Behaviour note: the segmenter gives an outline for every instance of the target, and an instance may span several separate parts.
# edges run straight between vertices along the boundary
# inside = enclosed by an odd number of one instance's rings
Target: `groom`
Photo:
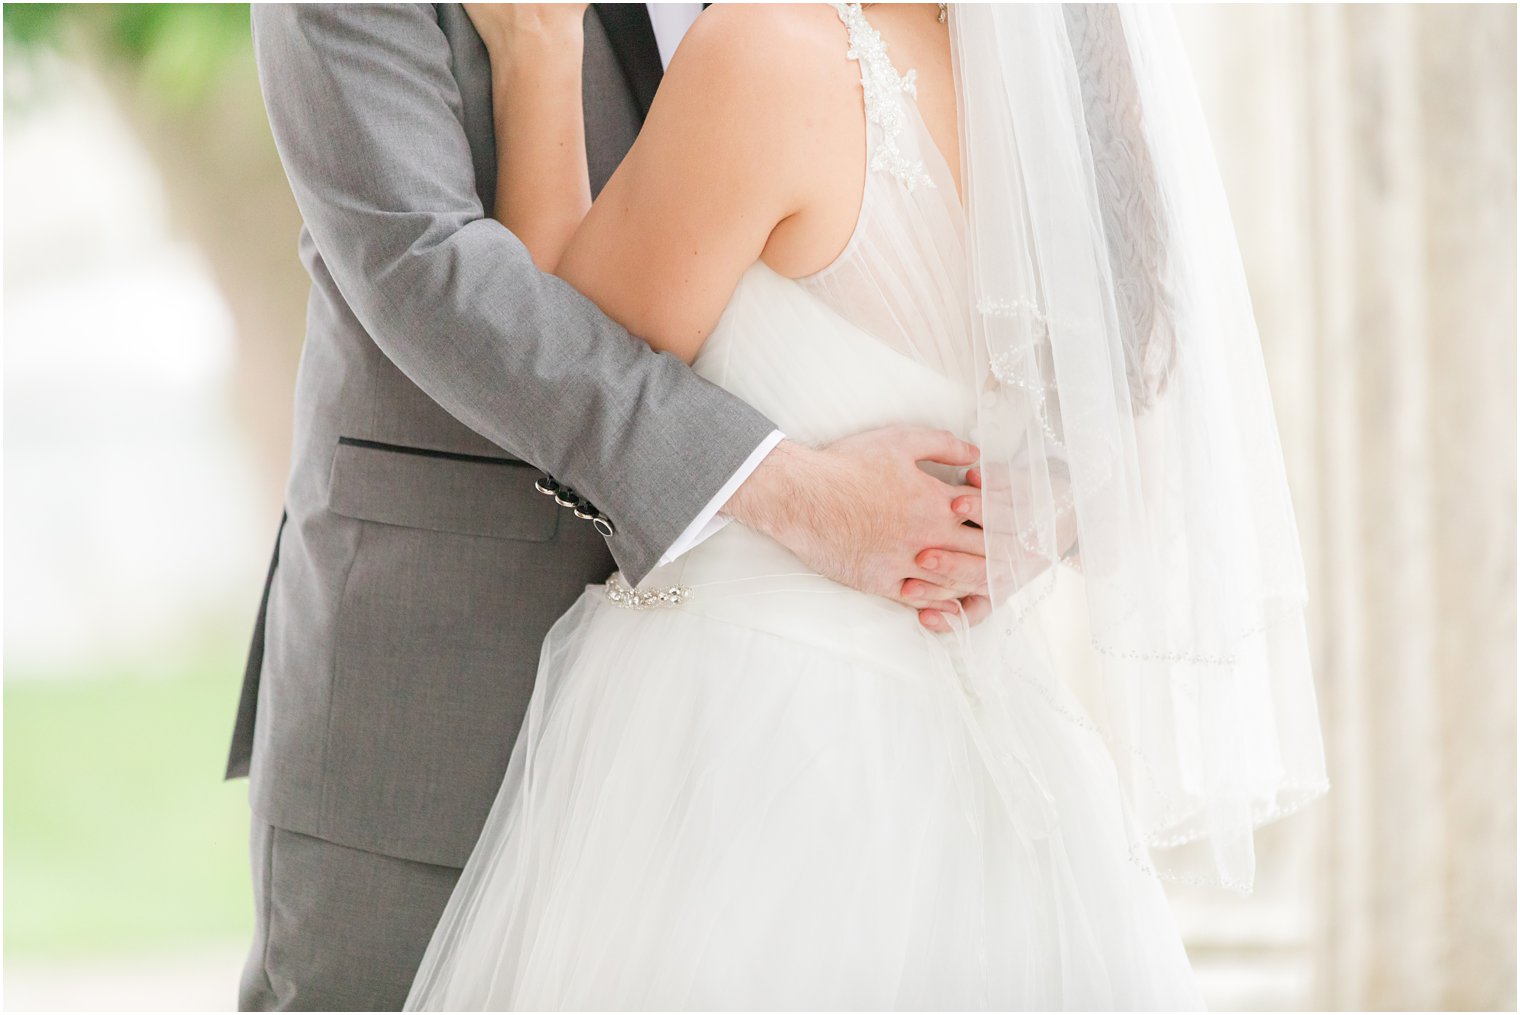
[[[976,451],[944,433],[897,429],[860,435],[819,450],[791,444],[758,412],[627,333],[567,284],[537,271],[522,244],[483,211],[496,174],[487,53],[458,5],[253,6],[257,63],[275,140],[305,223],[298,249],[312,279],[285,512],[248,662],[227,776],[250,775],[256,932],[238,996],[242,1009],[399,1009],[426,944],[498,790],[532,687],[542,636],[588,584],[603,581],[616,565],[634,583],[733,518],[776,538],[821,573],[919,607],[926,626],[944,625],[939,609],[982,608],[983,561],[947,551],[958,491],[917,469],[917,459],[969,466]],[[584,21],[586,136],[593,188],[600,189],[633,141],[674,45],[700,5],[659,5],[653,25],[644,5],[595,5]]]

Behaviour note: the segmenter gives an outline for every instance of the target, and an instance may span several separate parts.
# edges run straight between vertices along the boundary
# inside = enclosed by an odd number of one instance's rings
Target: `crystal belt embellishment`
[[[659,589],[639,590],[629,585],[619,572],[614,572],[606,584],[606,597],[613,605],[621,608],[640,610],[679,606],[688,600],[691,591],[687,586],[679,585]]]

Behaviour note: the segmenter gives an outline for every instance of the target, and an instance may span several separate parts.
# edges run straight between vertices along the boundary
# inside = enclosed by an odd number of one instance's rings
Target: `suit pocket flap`
[[[533,481],[541,474],[529,464],[506,458],[500,459],[384,444],[345,437],[338,441],[330,477],[329,507],[334,513],[357,519],[440,532],[529,541],[546,541],[553,537],[558,523],[558,509],[551,499],[536,492]]]

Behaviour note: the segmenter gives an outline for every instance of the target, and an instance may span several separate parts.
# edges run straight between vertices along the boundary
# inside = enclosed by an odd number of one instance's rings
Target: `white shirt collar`
[[[646,3],[654,32],[663,68],[668,68],[671,59],[685,33],[702,12],[702,3]]]

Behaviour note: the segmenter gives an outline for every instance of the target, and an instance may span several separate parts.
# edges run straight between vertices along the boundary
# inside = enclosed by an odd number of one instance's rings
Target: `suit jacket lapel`
[[[635,97],[641,116],[647,114],[663,73],[658,47],[646,5],[642,3],[598,3],[592,5],[605,28],[616,59]]]

